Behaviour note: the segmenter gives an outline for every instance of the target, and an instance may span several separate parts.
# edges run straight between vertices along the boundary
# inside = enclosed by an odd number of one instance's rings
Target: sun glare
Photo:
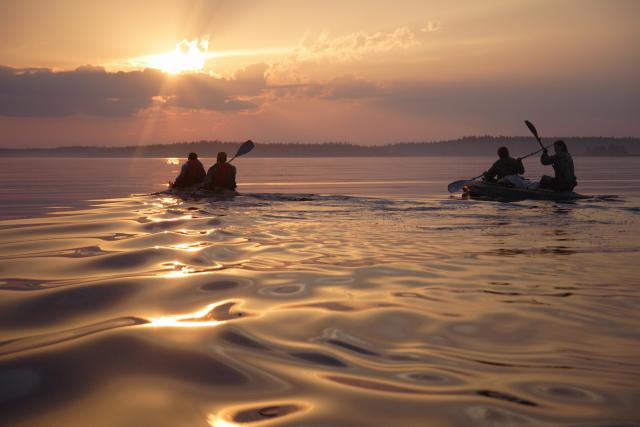
[[[187,72],[196,72],[202,70],[206,60],[209,41],[207,37],[193,39],[192,41],[184,40],[178,43],[174,51],[169,53],[149,56],[145,61],[150,67],[159,69],[166,73],[175,74]]]
[[[226,323],[226,320],[217,320],[212,316],[212,312],[218,307],[229,303],[230,302],[225,300],[210,304],[197,312],[179,315],[169,316],[163,316],[149,319],[150,321],[146,326],[153,327],[200,327],[215,326]]]

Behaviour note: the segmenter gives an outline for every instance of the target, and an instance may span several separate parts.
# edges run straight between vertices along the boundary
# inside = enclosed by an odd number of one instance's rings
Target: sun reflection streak
[[[162,277],[167,278],[177,278],[184,277],[195,272],[195,269],[180,263],[176,261],[172,261],[173,269],[166,273],[162,274]]]
[[[176,197],[161,197],[159,202],[155,203],[152,203],[153,206],[163,207],[167,205],[172,205],[176,203],[177,199]]]
[[[195,230],[183,229],[175,230],[176,233],[184,235],[204,235],[213,233],[216,229],[214,228],[212,229]]]
[[[197,242],[195,243],[189,243],[177,244],[173,246],[170,247],[170,249],[177,249],[184,252],[198,252],[202,250],[208,246],[208,244],[204,242]]]
[[[167,246],[157,245],[154,246],[154,249],[167,249],[178,250],[182,252],[194,253],[201,251],[206,248],[210,246],[210,244],[206,242],[196,242],[194,243],[185,243]],[[183,270],[188,267],[185,267],[180,264],[174,264],[174,268]],[[197,235],[202,235],[198,231]],[[173,262],[176,263],[176,261]]]
[[[210,414],[207,419],[208,424],[212,427],[239,427],[239,424],[228,421],[224,419],[213,414]]]
[[[192,215],[188,214],[175,218],[150,218],[151,221],[156,223],[163,222],[173,222],[183,220],[192,219],[193,217]]]
[[[229,301],[223,301],[210,304],[198,311],[191,313],[169,316],[163,316],[155,318],[149,318],[149,323],[143,326],[148,327],[204,327],[217,326],[226,323],[226,320],[216,320],[213,316],[213,312],[216,308],[225,304],[229,304]]]

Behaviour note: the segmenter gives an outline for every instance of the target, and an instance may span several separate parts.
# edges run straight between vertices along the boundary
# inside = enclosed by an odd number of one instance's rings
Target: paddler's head
[[[225,163],[227,159],[227,155],[226,152],[219,152],[217,155],[217,162],[220,163]]]
[[[198,157],[196,153],[192,152],[188,154],[188,160],[197,160]]]
[[[568,152],[568,149],[565,142],[562,140],[558,140],[554,142],[554,149],[556,153],[561,152]]]
[[[507,147],[503,146],[501,146],[497,151],[498,156],[502,159],[510,157],[509,156],[509,152]]]

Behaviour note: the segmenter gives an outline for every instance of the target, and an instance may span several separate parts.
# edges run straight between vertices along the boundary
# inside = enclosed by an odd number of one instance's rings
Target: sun
[[[176,74],[188,72],[197,72],[203,69],[207,56],[209,42],[208,37],[204,37],[191,40],[183,40],[177,44],[174,51],[165,54],[153,55],[146,57],[144,62],[150,67],[158,69],[166,73],[172,74]]]

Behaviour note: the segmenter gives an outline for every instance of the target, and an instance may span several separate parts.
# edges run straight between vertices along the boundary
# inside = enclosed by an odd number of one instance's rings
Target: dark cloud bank
[[[155,100],[165,105],[191,109],[202,109],[218,111],[243,110],[256,108],[257,104],[249,99],[260,94],[266,85],[264,74],[266,66],[258,64],[247,68],[237,73],[233,79],[216,78],[205,74],[166,75],[156,70],[147,69],[142,71],[118,72],[108,72],[99,67],[85,66],[72,71],[54,71],[47,69],[18,69],[0,66],[0,115],[12,117],[60,117],[78,114],[101,116],[130,116],[141,110],[151,107]]]
[[[299,85],[269,85],[265,76],[268,71],[267,64],[255,64],[237,72],[233,78],[221,78],[203,74],[166,75],[156,70],[109,72],[99,67],[86,66],[70,71],[54,71],[47,69],[19,69],[0,66],[0,117],[60,117],[78,114],[97,116],[130,116],[150,107],[175,107],[190,110],[227,111],[246,111],[258,109],[266,100],[315,98],[331,102],[356,102],[365,107],[402,114],[408,117],[427,117],[452,123],[463,121],[486,124],[486,128],[503,129],[506,122],[521,126],[523,118],[538,119],[557,124],[556,131],[571,129],[570,134],[630,136],[640,134],[640,85],[630,84],[630,78],[598,79],[577,76],[571,81],[555,81],[516,80],[508,81],[406,82],[375,82],[353,77],[343,77],[325,82]]]

